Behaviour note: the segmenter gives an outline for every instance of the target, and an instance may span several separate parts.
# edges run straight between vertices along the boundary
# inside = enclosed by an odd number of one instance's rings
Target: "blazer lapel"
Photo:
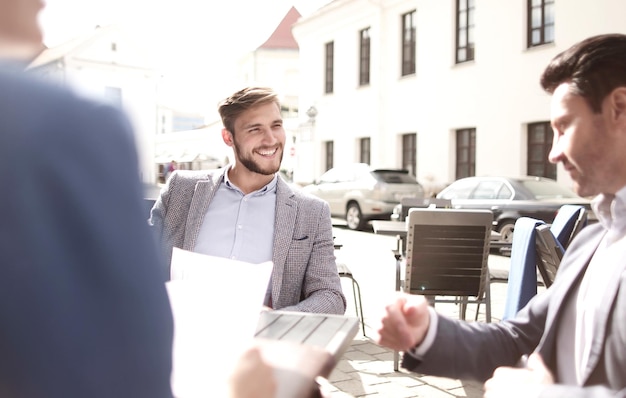
[[[224,181],[223,173],[217,178],[217,182],[212,178],[205,180],[199,180],[196,184],[193,196],[190,205],[189,211],[187,218],[184,241],[183,242],[183,249],[192,251],[195,245],[198,235],[211,200],[216,192],[216,188]]]
[[[293,198],[293,193],[287,184],[279,178],[276,193],[276,209],[274,233],[273,248],[273,268],[271,280],[272,280],[272,301],[276,303],[280,296],[280,282],[283,278],[283,272],[293,235],[298,208],[297,203]]]
[[[604,289],[603,297],[601,302],[603,303],[595,314],[592,340],[590,352],[586,367],[581,374],[584,385],[597,365],[601,356],[607,331],[609,316],[622,281],[621,275],[626,269],[626,253],[622,253],[620,257],[615,259],[619,265],[612,271],[612,275]]]

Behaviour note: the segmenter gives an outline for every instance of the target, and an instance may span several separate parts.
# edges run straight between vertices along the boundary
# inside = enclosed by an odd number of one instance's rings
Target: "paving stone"
[[[373,338],[363,336],[359,328],[358,334],[327,380],[321,383],[324,398],[411,398],[415,397],[438,398],[462,397],[467,398],[483,398],[482,383],[429,376],[401,369],[397,372],[393,371],[393,350],[378,346]],[[383,290],[368,291],[366,276],[359,274],[360,268],[356,265],[351,268],[362,284],[363,308],[365,312],[366,332],[368,336],[375,336],[379,313],[381,303],[385,302]],[[507,282],[491,282],[492,322],[499,322],[504,311]],[[459,306],[455,304],[443,303],[436,306],[437,311],[447,316],[458,318]],[[469,304],[466,317],[469,322],[474,320],[477,305]],[[490,266],[492,260],[507,266],[508,258],[490,256]],[[483,303],[479,310],[478,322],[484,322],[486,307]],[[353,303],[345,314],[354,314]],[[376,279],[369,286],[377,286],[381,283]],[[351,291],[347,288],[348,300],[351,301]],[[390,267],[391,273],[396,268]]]

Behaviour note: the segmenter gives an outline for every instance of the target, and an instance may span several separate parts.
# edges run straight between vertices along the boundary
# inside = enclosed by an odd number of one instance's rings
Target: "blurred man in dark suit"
[[[72,93],[24,75],[21,71],[43,47],[37,16],[43,5],[42,0],[0,0],[0,209],[0,397],[55,398],[147,398],[172,397],[171,387],[173,319],[161,271],[165,265],[146,222],[134,138],[126,116],[116,109],[77,97]],[[229,398],[268,398],[275,396],[276,386],[271,367],[264,362],[259,348],[252,345],[240,358],[229,380],[215,380],[229,384]]]
[[[48,85],[19,72],[42,46],[42,36],[37,23],[37,14],[44,7],[40,0],[0,0],[0,209],[0,397],[133,397],[172,397],[170,383],[173,323],[165,286],[159,272],[162,260],[145,220],[134,140],[129,121],[118,110],[80,98],[68,91]]]

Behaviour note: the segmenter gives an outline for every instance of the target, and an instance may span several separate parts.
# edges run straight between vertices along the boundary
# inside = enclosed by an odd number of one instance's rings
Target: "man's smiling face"
[[[249,109],[240,115],[234,123],[235,131],[232,135],[233,146],[236,162],[252,172],[264,175],[272,175],[280,170],[286,136],[284,131],[282,118],[277,104],[272,102]]]

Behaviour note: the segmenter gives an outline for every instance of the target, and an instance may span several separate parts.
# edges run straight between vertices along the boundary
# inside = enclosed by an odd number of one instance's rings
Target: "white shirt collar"
[[[591,205],[599,221],[606,230],[616,229],[621,232],[626,231],[626,187],[622,187],[615,195],[609,194],[601,194],[594,198]]]

